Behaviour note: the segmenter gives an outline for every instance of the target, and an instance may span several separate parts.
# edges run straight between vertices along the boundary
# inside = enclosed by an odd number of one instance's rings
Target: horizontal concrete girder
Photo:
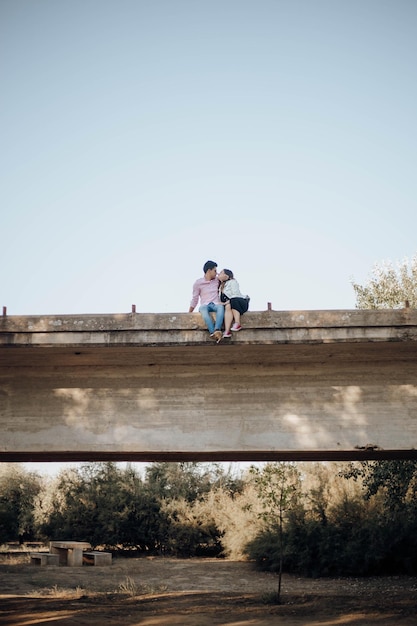
[[[0,460],[140,460],[234,460],[400,458],[417,458],[417,310],[396,310],[294,311],[248,312],[244,317],[244,329],[218,344],[211,340],[198,313],[0,317]]]

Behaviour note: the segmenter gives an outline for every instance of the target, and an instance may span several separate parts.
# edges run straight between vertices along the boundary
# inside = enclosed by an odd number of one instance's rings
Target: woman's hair
[[[234,277],[233,272],[229,269],[225,269],[223,270],[225,274],[230,278],[228,279],[233,279]]]

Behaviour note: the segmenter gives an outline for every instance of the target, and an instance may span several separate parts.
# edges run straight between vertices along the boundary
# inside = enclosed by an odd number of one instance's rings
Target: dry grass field
[[[214,559],[179,559],[158,557],[128,558],[114,558],[111,567],[96,567],[86,566],[75,568],[52,566],[42,567],[30,565],[28,554],[0,556],[0,623],[11,626],[48,625],[139,626],[320,626],[417,626],[417,578],[395,577],[360,579],[308,579],[285,575],[283,579],[281,604],[270,603],[277,586],[277,580],[274,575],[258,572],[251,563]]]

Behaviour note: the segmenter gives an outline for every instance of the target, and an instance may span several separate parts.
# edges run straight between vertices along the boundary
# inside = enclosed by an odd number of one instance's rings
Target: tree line
[[[144,474],[132,465],[121,467],[112,462],[84,464],[77,468],[65,469],[54,479],[43,477],[16,464],[0,465],[0,542],[67,539],[89,541],[93,546],[136,554],[159,554],[183,557],[212,556],[253,560],[261,567],[279,573],[284,571],[307,576],[401,574],[417,574],[417,460],[346,463],[299,463],[277,462],[258,465],[239,473],[218,464],[184,463],[154,463],[146,467]]]

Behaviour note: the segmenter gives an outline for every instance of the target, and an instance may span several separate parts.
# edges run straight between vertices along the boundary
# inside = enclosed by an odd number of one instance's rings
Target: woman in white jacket
[[[235,279],[232,271],[228,269],[223,269],[218,276],[220,283],[219,294],[221,301],[225,303],[225,329],[223,337],[231,337],[231,331],[235,332],[241,330],[241,315],[248,311],[249,303],[249,297],[241,294],[238,281]]]

